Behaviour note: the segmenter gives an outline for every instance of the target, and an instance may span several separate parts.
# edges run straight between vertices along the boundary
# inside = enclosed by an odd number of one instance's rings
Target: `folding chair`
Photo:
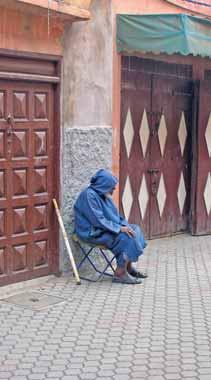
[[[115,269],[112,264],[115,258],[115,256],[112,252],[112,256],[111,258],[107,255],[105,251],[108,251],[106,247],[101,245],[92,245],[86,242],[81,241],[75,232],[72,236],[73,241],[74,241],[80,250],[82,254],[82,258],[78,264],[77,265],[77,269],[80,274],[80,270],[83,265],[87,261],[88,261],[90,265],[98,275],[96,279],[93,279],[86,277],[80,275],[80,278],[91,282],[96,282],[100,280],[103,276],[113,277]],[[92,250],[97,250],[101,255],[103,258],[105,262],[105,266],[103,269],[99,269],[90,254],[94,251]],[[87,248],[86,248],[82,245],[87,245]],[[109,268],[111,271],[111,273],[108,272]]]

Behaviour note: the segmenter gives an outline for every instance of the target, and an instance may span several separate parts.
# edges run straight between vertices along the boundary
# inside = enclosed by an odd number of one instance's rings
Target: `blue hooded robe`
[[[112,200],[104,195],[114,190],[114,189],[118,181],[116,177],[115,177],[108,171],[101,169],[91,179],[90,186],[81,192],[74,206],[75,222],[75,232],[81,239],[89,243],[98,245],[99,244],[105,246],[115,254],[118,266],[124,266],[126,261],[136,262],[146,246],[145,240],[139,226],[135,225],[130,225],[119,213]],[[135,236],[131,237],[121,231],[121,226],[130,226],[135,232]]]

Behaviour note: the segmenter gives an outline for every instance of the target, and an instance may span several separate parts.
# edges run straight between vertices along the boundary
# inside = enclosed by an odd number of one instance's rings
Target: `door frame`
[[[52,164],[54,173],[54,196],[57,200],[58,204],[60,204],[60,198],[61,194],[60,189],[60,164],[61,160],[60,156],[61,130],[60,126],[61,124],[61,84],[62,62],[62,56],[57,56],[53,55],[18,51],[3,49],[0,48],[0,79],[15,81],[51,83],[54,91],[54,109],[57,109],[53,116],[54,140],[54,159]],[[55,239],[56,244],[55,249],[52,253],[50,273],[59,273],[59,250],[60,246],[59,235],[59,227],[57,219],[56,217],[52,226],[52,235],[57,237]],[[24,65],[27,72],[23,73],[23,69]],[[31,275],[30,279],[38,276]]]

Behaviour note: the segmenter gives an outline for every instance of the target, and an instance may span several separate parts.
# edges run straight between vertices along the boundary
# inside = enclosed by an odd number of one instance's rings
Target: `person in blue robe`
[[[133,284],[142,283],[141,279],[147,277],[147,275],[136,270],[132,263],[138,261],[139,256],[143,253],[146,243],[142,232],[139,226],[133,224],[129,224],[126,219],[121,216],[118,211],[112,200],[112,195],[118,182],[117,178],[112,175],[108,170],[100,169],[91,179],[90,184],[86,189],[81,192],[74,206],[75,231],[79,238],[85,242],[97,245],[103,245],[113,252],[116,258],[117,267],[114,274],[113,281],[128,284]]]

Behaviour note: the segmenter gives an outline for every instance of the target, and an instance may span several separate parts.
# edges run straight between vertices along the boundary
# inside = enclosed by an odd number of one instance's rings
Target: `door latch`
[[[152,195],[156,195],[157,191],[157,183],[155,182],[153,182],[151,187]]]
[[[8,113],[7,120],[6,118],[8,125],[9,123],[9,125],[6,132],[8,137],[8,142],[11,142],[11,137],[13,133],[13,118],[10,113],[9,115]]]
[[[13,131],[12,128],[12,126],[11,123],[7,129],[7,135],[8,137],[12,135]]]
[[[152,169],[148,169],[147,172],[150,174],[158,173],[160,170],[157,168],[150,168]]]

